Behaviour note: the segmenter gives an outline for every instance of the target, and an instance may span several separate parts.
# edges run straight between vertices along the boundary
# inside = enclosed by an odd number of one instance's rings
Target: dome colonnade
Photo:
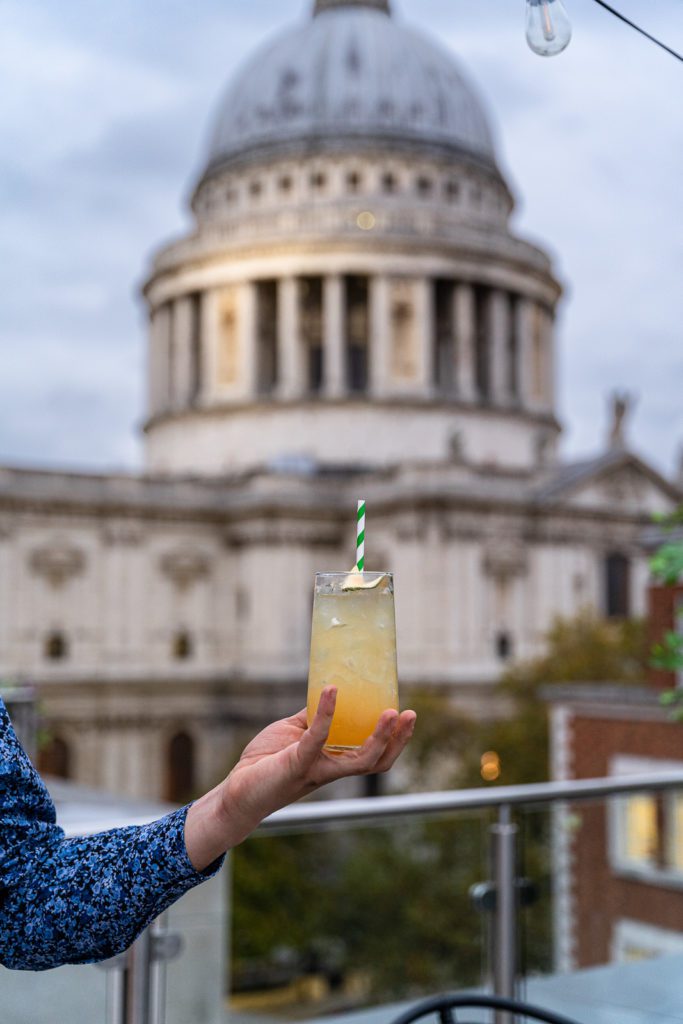
[[[439,461],[459,449],[469,461],[533,469],[553,451],[558,429],[554,416],[554,310],[561,292],[544,252],[510,234],[508,223],[514,201],[496,162],[490,130],[477,97],[446,52],[389,17],[388,4],[327,2],[317,3],[314,17],[267,44],[236,76],[219,110],[207,164],[193,195],[194,232],[159,252],[145,290],[151,317],[147,459],[152,470],[221,472],[261,464],[285,454],[307,454],[320,461],[393,463],[404,457]],[[356,433],[349,434],[347,403],[356,402]]]

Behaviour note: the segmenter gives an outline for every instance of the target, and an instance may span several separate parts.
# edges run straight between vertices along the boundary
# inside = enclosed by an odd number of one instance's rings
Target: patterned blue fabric
[[[126,949],[139,934],[159,914],[191,888],[214,875],[223,864],[223,856],[202,872],[196,871],[188,857],[184,840],[184,823],[189,805],[147,825],[120,828],[82,838],[67,839],[56,821],[55,807],[45,786],[20,745],[0,699],[0,963],[13,969],[44,970],[65,964],[87,963],[106,959]]]

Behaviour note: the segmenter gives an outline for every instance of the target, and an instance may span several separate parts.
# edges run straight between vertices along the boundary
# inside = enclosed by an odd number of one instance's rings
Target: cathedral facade
[[[643,613],[648,567],[639,536],[652,514],[673,509],[681,492],[625,447],[619,402],[610,443],[596,457],[569,464],[560,460],[556,411],[554,319],[562,291],[546,253],[510,231],[514,197],[500,169],[485,107],[449,52],[396,18],[387,0],[317,0],[311,16],[267,42],[238,71],[220,103],[205,168],[193,192],[193,230],[156,253],[143,290],[149,314],[149,405],[144,434],[147,467],[141,475],[85,475],[0,468],[0,674],[36,685],[47,727],[44,767],[74,779],[132,795],[181,799],[220,778],[241,735],[305,702],[313,573],[350,568],[354,557],[355,501],[367,499],[367,567],[395,571],[400,678],[406,692],[420,687],[447,693],[474,715],[490,714],[491,689],[510,660],[536,655],[554,618],[590,606],[611,617]]]

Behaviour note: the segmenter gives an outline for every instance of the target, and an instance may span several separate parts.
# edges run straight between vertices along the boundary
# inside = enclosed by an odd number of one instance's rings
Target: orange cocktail
[[[345,750],[360,747],[374,730],[381,712],[388,708],[398,709],[398,697],[393,579],[391,573],[318,573],[316,577],[312,626],[307,711],[310,724],[322,691],[328,684],[337,687],[337,704],[327,746],[331,750]]]

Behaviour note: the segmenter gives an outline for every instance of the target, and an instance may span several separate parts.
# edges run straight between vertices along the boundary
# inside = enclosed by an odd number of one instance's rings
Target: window
[[[368,359],[369,335],[369,301],[368,278],[350,275],[346,280],[347,369],[347,383],[349,391],[353,393],[362,393],[367,389],[369,364]]]
[[[444,187],[445,196],[449,202],[454,202],[458,199],[460,192],[460,187],[457,181],[451,179],[447,181]]]
[[[327,183],[327,179],[326,175],[322,172],[318,171],[319,172],[315,172],[311,175],[310,182],[312,187],[317,190],[321,190],[324,189]]]
[[[417,178],[416,187],[418,195],[422,198],[427,198],[431,196],[433,191],[433,183],[432,179],[426,176],[421,176]]]
[[[57,631],[52,633],[46,638],[44,650],[44,655],[47,660],[54,661],[62,661],[67,659],[69,655],[69,646],[67,638],[62,632]]]
[[[260,180],[255,180],[250,183],[249,188],[250,195],[254,198],[257,198],[261,196],[263,189],[262,184]]]
[[[249,617],[250,611],[250,600],[248,592],[243,586],[238,586],[236,590],[235,597],[236,616],[238,621],[243,622]]]
[[[478,396],[482,400],[487,400],[490,396],[489,307],[489,290],[479,286],[475,291],[475,378]]]
[[[277,283],[273,280],[258,282],[256,288],[257,322],[257,390],[260,395],[268,395],[272,393],[276,385],[278,373],[277,321],[278,307]]]
[[[288,193],[292,191],[293,186],[293,182],[291,176],[287,175],[283,175],[278,182],[278,187],[280,191],[284,193]]]
[[[391,172],[383,174],[381,181],[382,189],[385,193],[392,194],[396,192],[398,187],[398,181],[395,175]]]
[[[192,738],[187,732],[181,731],[172,737],[168,745],[167,760],[167,775],[166,798],[172,802],[182,804],[189,802],[195,795],[195,757],[194,742]]]
[[[605,610],[608,618],[623,618],[628,617],[630,610],[630,566],[629,559],[621,553],[609,553],[605,560]]]
[[[188,660],[193,656],[194,647],[191,635],[185,630],[181,630],[175,634],[173,639],[172,650],[173,659],[177,661]]]
[[[496,636],[495,644],[497,657],[501,660],[506,661],[512,657],[513,647],[512,638],[509,632],[505,631],[499,631]]]
[[[433,340],[434,352],[433,356],[434,382],[437,391],[444,396],[452,395],[455,391],[456,351],[454,313],[454,282],[447,280],[437,280],[433,291],[434,301],[434,333]]]
[[[202,380],[202,348],[201,325],[201,293],[193,293],[190,297],[191,308],[190,313],[191,322],[190,333],[190,401],[195,402],[200,395]]]
[[[350,171],[346,177],[346,182],[348,190],[353,193],[357,193],[360,189],[362,182],[362,175],[357,171]]]
[[[71,774],[71,755],[68,743],[58,736],[53,736],[45,743],[41,744],[38,755],[38,766],[41,773],[68,780]]]
[[[323,279],[319,277],[301,278],[299,294],[300,333],[304,348],[306,383],[308,394],[318,395],[323,388],[324,366],[323,325]]]

